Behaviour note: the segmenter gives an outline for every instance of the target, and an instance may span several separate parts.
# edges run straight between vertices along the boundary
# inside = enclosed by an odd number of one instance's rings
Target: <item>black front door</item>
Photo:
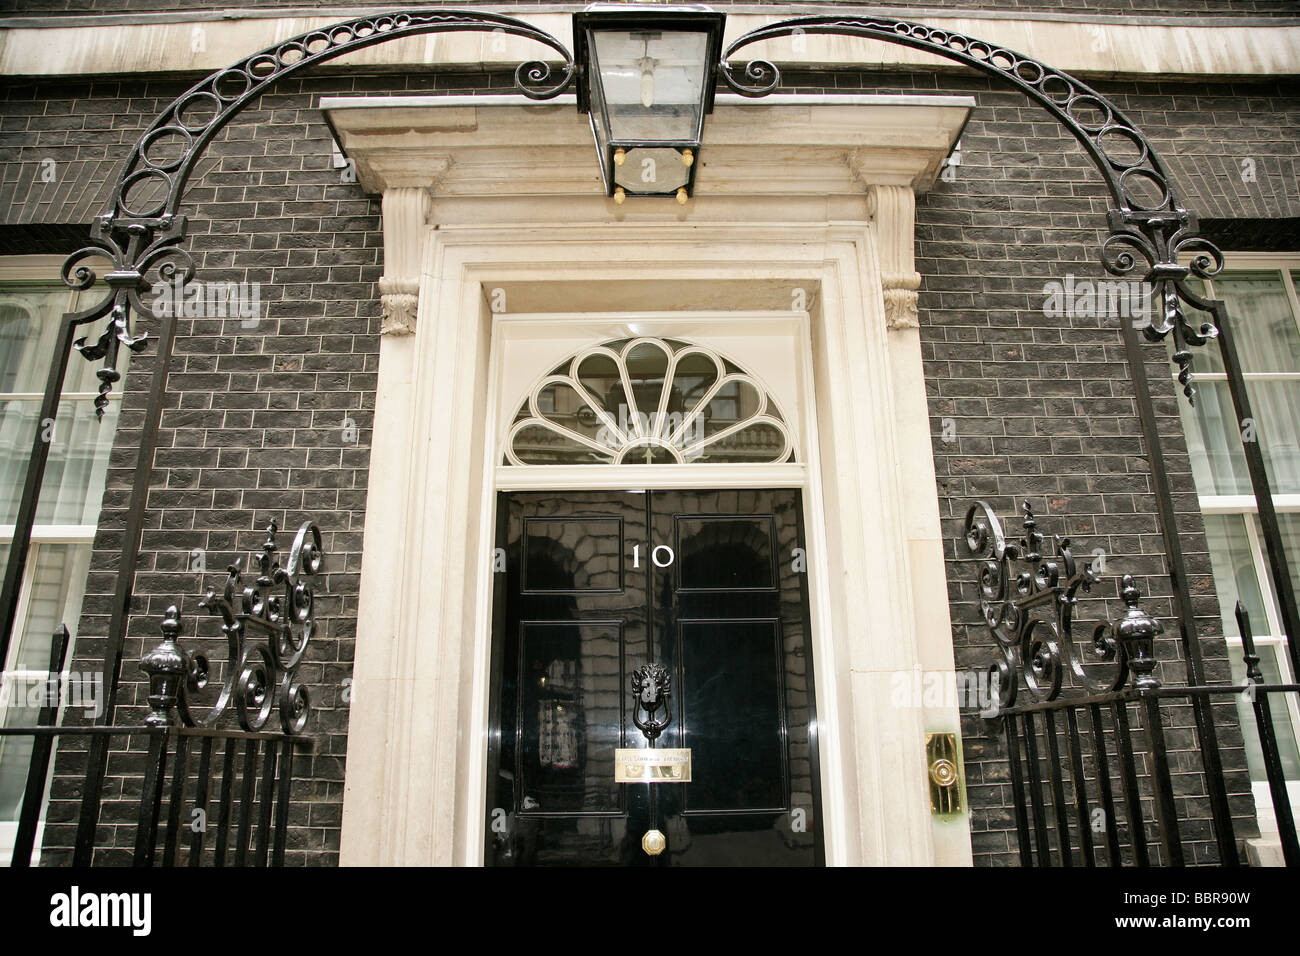
[[[495,865],[815,865],[822,861],[812,662],[800,496],[795,490],[502,493],[499,503],[493,658],[493,691],[485,859]],[[617,750],[689,749],[690,782],[615,782]],[[652,685],[639,701],[632,690],[649,665]],[[667,696],[655,698],[654,664],[667,680]]]

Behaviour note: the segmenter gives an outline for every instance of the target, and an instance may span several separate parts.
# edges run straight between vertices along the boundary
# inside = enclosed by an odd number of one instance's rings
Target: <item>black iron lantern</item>
[[[590,115],[607,194],[621,204],[627,196],[675,196],[681,204],[692,194],[705,117],[712,109],[725,15],[702,6],[655,6],[616,4],[595,4],[574,15],[575,58],[582,71],[577,93],[579,111]]]

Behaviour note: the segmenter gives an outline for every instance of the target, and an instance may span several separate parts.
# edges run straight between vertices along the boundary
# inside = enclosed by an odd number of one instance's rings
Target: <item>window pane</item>
[[[36,516],[37,524],[95,524],[101,503],[108,461],[118,417],[119,401],[110,401],[101,422],[96,419],[92,399],[65,400],[60,407],[60,414],[52,429],[52,442]],[[0,524],[13,524],[16,519],[33,438],[39,427],[40,401],[0,400]]]
[[[1215,295],[1225,301],[1235,334],[1237,351],[1244,372],[1300,372],[1300,337],[1281,273],[1273,272],[1236,272],[1223,275],[1214,281]]]
[[[1249,428],[1239,427],[1226,381],[1201,381],[1197,383],[1198,391],[1196,405],[1191,407],[1184,401],[1178,402],[1199,495],[1252,494],[1242,443],[1244,435],[1260,442],[1271,484],[1276,493],[1300,493],[1300,381],[1249,381],[1247,386],[1253,412],[1253,425]]]
[[[67,625],[72,636],[76,634],[92,545],[86,544],[39,544],[33,550],[34,577],[26,614],[21,627],[19,640],[11,658],[12,668],[5,672],[6,705],[3,710],[4,726],[31,726],[36,722],[44,689],[43,678],[47,672],[53,631],[61,622]],[[0,821],[16,821],[21,805],[31,748],[31,737],[0,737]],[[95,716],[91,712],[95,700],[102,702],[92,684],[78,684],[76,705],[87,707],[87,716]]]
[[[1192,367],[1194,374],[1199,375],[1210,373],[1222,373],[1224,369],[1220,354],[1220,348],[1217,341],[1211,341],[1202,346],[1190,348],[1192,356]],[[1200,312],[1184,302],[1183,306],[1192,325],[1198,328],[1203,323],[1212,320],[1211,314]],[[1195,277],[1189,277],[1186,281],[1187,287],[1194,293],[1203,298],[1211,298],[1205,286],[1205,282]],[[1173,335],[1166,336],[1166,347],[1171,359],[1175,349]],[[1230,312],[1230,317],[1235,314]]]
[[[705,347],[670,339],[616,340],[574,356],[552,369],[534,388],[533,397],[520,404],[508,440],[510,447],[503,461],[527,464],[686,464],[698,462],[742,462],[771,463],[795,460],[789,429],[771,397],[745,372]]]
[[[0,523],[14,524],[34,437],[41,433],[40,399],[20,396],[42,393],[58,340],[63,315],[71,303],[70,292],[62,285],[0,285]],[[31,725],[36,722],[41,705],[53,631],[62,622],[75,637],[91,552],[91,543],[35,543],[29,559],[30,587],[24,596],[26,607],[4,675],[6,699],[2,717],[5,726]],[[64,399],[48,436],[51,443],[36,520],[37,524],[96,524],[118,415],[118,402],[110,402],[101,421],[95,417],[93,399]],[[4,737],[0,739],[0,821],[14,821],[21,807],[32,738]],[[87,361],[74,352],[70,357],[63,393],[96,393],[98,362]],[[103,702],[94,682],[73,682],[68,706],[86,707],[90,718]],[[95,335],[101,328],[86,327],[85,334]],[[7,542],[0,545],[7,555]]]
[[[70,292],[63,285],[0,284],[0,524],[14,524],[34,437],[41,431],[39,398],[7,397],[17,394],[41,395],[56,346],[63,314],[69,308]],[[102,423],[95,420],[92,400],[64,399],[52,431],[52,442],[36,519],[39,524],[59,523],[94,524],[100,503],[108,457],[116,425],[117,401],[110,402]],[[75,351],[70,355],[63,393],[96,393],[98,386],[96,372],[102,363],[88,361]],[[102,329],[102,322],[85,327],[80,334],[91,335]]]
[[[1292,581],[1293,591],[1300,598],[1300,514],[1294,513],[1279,513],[1278,518],[1284,550],[1287,558]],[[1262,532],[1260,532],[1261,544],[1263,541]]]
[[[0,736],[0,822],[12,822],[18,820],[32,747],[32,737]],[[30,681],[8,673],[4,676],[6,704],[3,710],[4,726],[30,726],[36,723],[39,708],[26,706],[28,691],[32,686]]]
[[[70,291],[61,285],[0,285],[0,393],[24,392],[43,393],[50,364],[54,354],[62,316],[69,306]],[[96,370],[100,364],[86,360],[74,352],[70,359],[64,386],[64,392],[93,392],[97,390]],[[101,321],[81,328],[77,337],[98,335],[104,325]]]
[[[1269,694],[1268,698],[1283,771],[1287,780],[1300,780],[1300,755],[1297,751],[1296,734],[1290,718],[1285,694]],[[1267,780],[1252,704],[1244,695],[1235,695],[1250,773],[1252,780],[1263,781]],[[1257,648],[1260,658],[1260,667],[1266,683],[1282,683],[1277,661],[1281,645],[1267,644]],[[1233,682],[1245,684],[1245,665],[1241,658],[1241,645],[1229,645]]]
[[[34,549],[34,576],[26,614],[13,666],[18,669],[45,673],[48,667],[52,632],[61,623],[66,624],[71,635],[75,637],[91,552],[91,543],[72,544],[39,544]]]
[[[1197,383],[1198,393],[1195,407],[1180,399],[1178,403],[1195,481],[1199,495],[1250,494],[1250,485],[1237,431],[1234,425],[1235,415],[1225,383],[1201,380]]]
[[[1219,603],[1224,635],[1240,637],[1234,611],[1237,602],[1241,601],[1249,615],[1252,633],[1256,635],[1266,635],[1270,630],[1247,532],[1245,515],[1205,515],[1206,536]]]

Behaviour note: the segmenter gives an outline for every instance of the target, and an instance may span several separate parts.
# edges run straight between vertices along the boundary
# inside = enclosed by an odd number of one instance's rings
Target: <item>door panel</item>
[[[685,740],[691,748],[695,772],[692,783],[685,788],[683,811],[688,814],[697,811],[738,811],[764,809],[786,810],[786,733],[779,666],[779,621],[678,621],[682,683],[681,724]]]
[[[630,661],[643,662],[647,654],[645,576],[627,572],[625,541],[645,539],[644,495],[600,492],[503,496],[498,518],[499,544],[505,551],[505,572],[496,576],[492,713],[496,721],[489,751],[488,862],[506,865],[616,865],[631,861],[627,836],[629,812],[645,818],[648,796],[614,783],[614,750],[629,745],[625,675]]]
[[[610,692],[622,672],[623,632],[621,621],[576,623],[526,622],[522,628],[520,700],[519,769],[522,793],[543,812],[621,812],[620,794],[614,782],[614,749],[620,746],[620,696]]]
[[[502,865],[811,865],[822,861],[809,633],[799,494],[794,490],[519,493],[501,495],[498,529],[507,567],[496,579],[487,862]],[[670,675],[672,721],[656,740],[649,740],[632,722],[631,672],[650,661],[665,665]],[[690,748],[691,783],[614,783],[615,749]],[[640,839],[652,828],[665,834],[668,848],[656,857],[643,852]]]
[[[664,571],[659,587],[667,614],[663,654],[672,660],[681,709],[680,746],[692,749],[693,775],[690,784],[665,787],[660,815],[670,827],[667,852],[673,865],[810,865],[822,862],[814,760],[810,760],[809,727],[813,716],[806,581],[801,520],[797,490],[663,491],[654,496],[651,537],[670,535],[680,560]]]

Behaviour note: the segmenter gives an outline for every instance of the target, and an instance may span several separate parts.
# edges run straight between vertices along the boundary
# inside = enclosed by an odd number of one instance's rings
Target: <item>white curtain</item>
[[[1194,471],[1201,495],[1252,494],[1242,446],[1242,434],[1260,442],[1274,493],[1300,493],[1300,334],[1280,273],[1242,273],[1216,281],[1215,293],[1226,301],[1243,372],[1247,375],[1253,422],[1239,424],[1225,382],[1200,381],[1196,408],[1190,409],[1180,401]],[[1215,344],[1195,352],[1196,366],[1206,372],[1222,370]],[[1249,380],[1252,373],[1296,373],[1297,380]]]
[[[14,524],[34,435],[41,429],[39,399],[12,397],[19,393],[43,393],[62,317],[68,303],[68,290],[48,287],[6,287],[0,290],[0,524]],[[52,442],[36,519],[39,524],[92,524],[97,514],[117,417],[118,402],[110,402],[102,422],[96,420],[92,399],[64,399],[51,433]],[[90,362],[73,353],[65,378],[64,393],[97,391],[97,362]]]

